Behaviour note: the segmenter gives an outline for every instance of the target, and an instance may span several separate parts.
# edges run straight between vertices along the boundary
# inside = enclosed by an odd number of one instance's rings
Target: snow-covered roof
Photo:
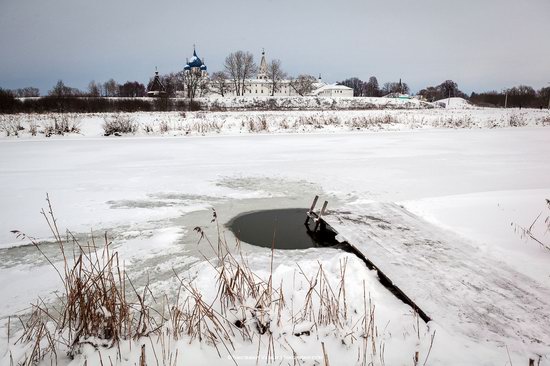
[[[316,95],[320,93],[325,91],[336,90],[354,90],[351,88],[343,85],[335,84],[326,84],[317,89],[312,92],[313,95]]]

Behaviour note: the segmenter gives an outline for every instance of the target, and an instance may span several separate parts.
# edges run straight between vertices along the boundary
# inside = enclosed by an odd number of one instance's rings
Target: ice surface
[[[0,282],[9,296],[3,298],[0,315],[5,323],[6,316],[26,307],[37,296],[49,297],[57,286],[55,276],[25,242],[18,241],[9,231],[17,229],[47,241],[51,236],[40,216],[46,192],[50,195],[61,227],[70,229],[85,238],[91,229],[101,235],[104,229],[110,232],[133,274],[141,279],[151,276],[153,290],[173,292],[172,268],[184,272],[201,261],[193,226],[202,225],[215,232],[210,220],[214,206],[223,222],[236,213],[256,209],[306,206],[319,191],[329,198],[329,207],[371,201],[403,202],[406,207],[433,222],[468,238],[485,251],[499,257],[508,264],[516,262],[515,269],[549,287],[547,266],[550,256],[548,252],[510,232],[509,220],[526,223],[539,213],[550,188],[550,129],[536,127],[489,129],[431,129],[372,132],[346,132],[342,127],[321,129],[324,133],[294,134],[240,133],[243,114],[219,113],[204,118],[224,118],[229,128],[220,133],[233,136],[130,137],[106,138],[101,136],[101,116],[86,117],[82,125],[86,136],[0,138],[0,252]],[[479,364],[480,358],[488,364],[502,365],[508,361],[506,349],[453,337],[441,325],[433,324],[437,330],[434,355],[439,364]],[[414,345],[403,333],[403,315],[410,309],[394,298],[377,281],[370,279],[369,290],[378,302],[382,320],[390,322],[391,338],[387,342],[386,354],[392,354],[394,364],[409,363]],[[435,113],[406,114],[405,121],[422,124],[468,114],[480,126],[518,112],[470,111],[448,111],[449,115]],[[278,264],[294,269],[294,263],[313,263],[325,253],[316,249],[280,256]],[[217,357],[212,350],[191,345],[189,356],[203,356],[206,363],[215,364]],[[269,257],[265,252],[245,245],[261,266]],[[546,115],[528,111],[524,119],[534,125]],[[513,351],[513,363],[525,363],[525,354]],[[267,114],[271,121],[282,121],[284,113]],[[324,258],[328,267],[340,258],[331,253],[331,258]],[[334,343],[327,343],[336,358],[340,351]],[[359,116],[360,112],[341,112],[350,118]],[[305,113],[291,112],[287,118],[298,118]],[[136,118],[151,119],[151,115],[137,113]],[[245,115],[251,118],[266,115],[258,112]],[[426,350],[428,340],[424,336],[420,345]],[[373,111],[383,117],[388,111]],[[288,274],[282,266],[278,275]]]

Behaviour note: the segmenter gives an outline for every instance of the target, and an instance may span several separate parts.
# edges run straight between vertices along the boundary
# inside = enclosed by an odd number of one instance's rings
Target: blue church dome
[[[194,49],[193,56],[188,61],[186,66],[183,68],[187,70],[191,68],[201,68],[201,70],[203,66],[206,67],[201,60],[197,55],[195,50]]]
[[[207,70],[207,66],[203,64],[203,65],[200,66],[200,70],[205,71]]]

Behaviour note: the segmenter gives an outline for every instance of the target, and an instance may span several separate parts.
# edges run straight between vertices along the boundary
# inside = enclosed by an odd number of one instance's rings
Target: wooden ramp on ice
[[[490,258],[466,240],[429,223],[396,204],[390,203],[374,203],[360,206],[353,206],[353,211],[339,210],[329,212],[321,218],[369,261],[430,318],[452,334],[461,334],[480,341],[495,341],[502,345],[519,340],[527,345],[550,346],[550,289],[527,276],[519,273],[506,264]]]

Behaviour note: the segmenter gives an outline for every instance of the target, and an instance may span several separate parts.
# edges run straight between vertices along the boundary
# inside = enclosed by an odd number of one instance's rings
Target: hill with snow
[[[451,109],[472,109],[477,107],[473,106],[470,102],[463,98],[457,97],[452,97],[450,98],[445,98],[434,102],[434,104],[438,105],[439,106]]]

